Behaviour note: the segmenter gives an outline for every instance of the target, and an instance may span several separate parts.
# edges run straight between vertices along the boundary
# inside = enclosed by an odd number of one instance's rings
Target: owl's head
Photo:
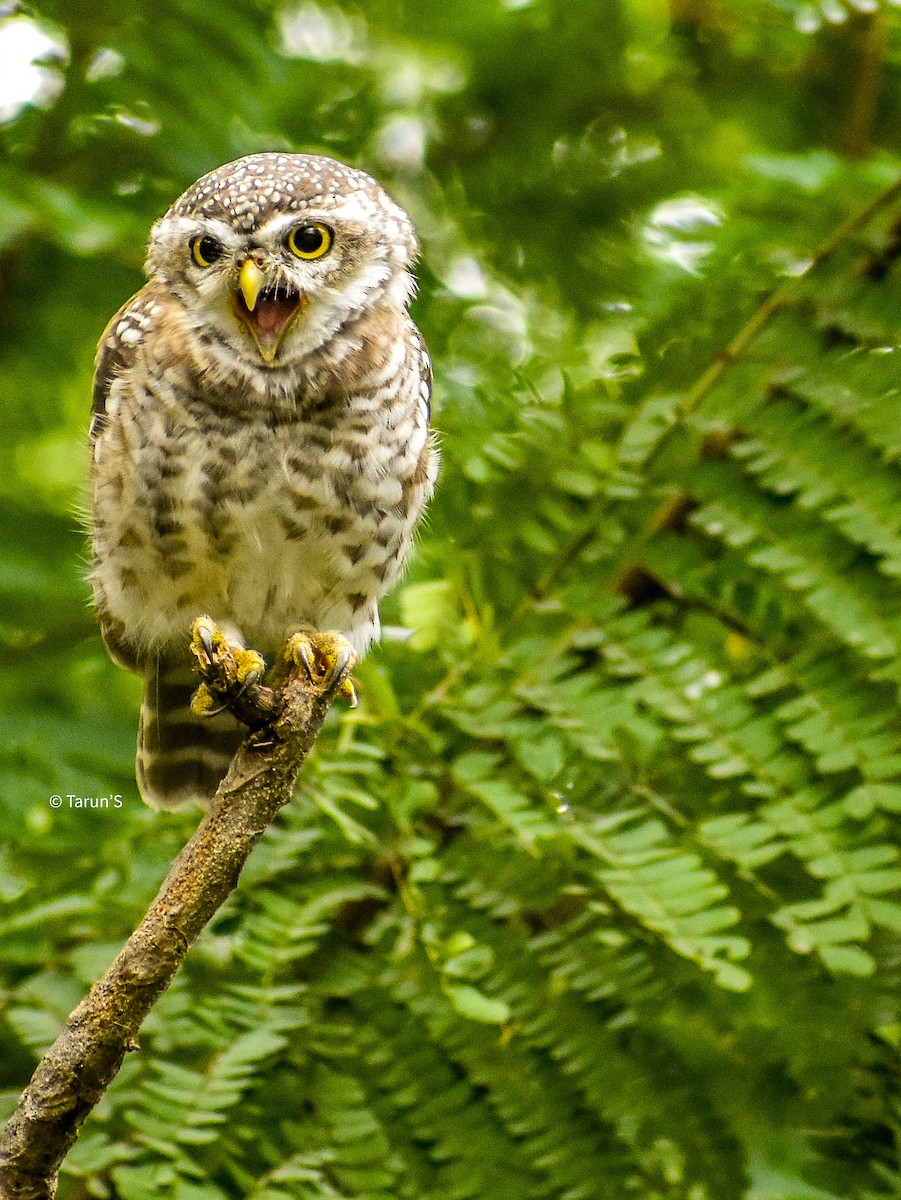
[[[163,283],[182,300],[197,330],[203,330],[234,351],[245,364],[275,368],[295,364],[325,344],[352,317],[380,305],[406,306],[415,286],[409,270],[418,248],[409,218],[369,175],[326,157],[300,154],[260,153],[226,164],[199,179],[177,200],[152,230],[147,262],[149,277]]]

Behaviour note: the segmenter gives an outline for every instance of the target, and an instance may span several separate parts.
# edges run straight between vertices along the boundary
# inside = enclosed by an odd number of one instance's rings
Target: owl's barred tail
[[[144,694],[140,717],[136,763],[136,776],[141,795],[145,802],[157,809],[176,809],[192,803],[206,805],[215,792],[247,730],[229,713],[224,712],[214,717],[197,717],[190,711],[190,697],[200,681],[186,664],[168,665],[164,663],[146,669]]]

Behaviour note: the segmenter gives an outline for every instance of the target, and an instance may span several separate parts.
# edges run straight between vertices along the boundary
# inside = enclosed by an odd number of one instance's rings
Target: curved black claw
[[[349,701],[351,707],[356,707],[356,694],[348,674],[355,661],[356,656],[352,647],[343,636],[335,632],[315,633],[310,634],[299,632],[292,636],[285,647],[284,660],[302,667],[311,683],[326,694],[334,692]]]
[[[260,653],[230,640],[208,615],[197,617],[192,625],[190,649],[195,658],[202,681],[192,697],[191,708],[196,716],[215,717],[229,708],[241,722],[250,725],[269,718],[274,702],[271,689],[255,687],[265,676],[265,662]]]
[[[317,677],[316,666],[312,645],[303,635],[297,635],[292,644],[294,655],[299,664],[305,668],[308,678],[311,683],[315,682]]]
[[[214,654],[214,645],[212,633],[209,627],[205,624],[198,623],[196,630],[197,635],[201,643],[209,661],[212,662]]]
[[[340,687],[346,672],[355,659],[354,652],[348,644],[339,648],[335,654],[330,671],[329,690],[336,687]]]

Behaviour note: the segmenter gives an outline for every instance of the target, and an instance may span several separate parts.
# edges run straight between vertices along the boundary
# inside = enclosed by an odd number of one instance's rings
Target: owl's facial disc
[[[305,294],[282,280],[272,284],[263,268],[253,259],[248,259],[241,268],[238,289],[232,293],[232,310],[251,333],[261,356],[268,366],[273,365],[280,346],[294,321],[304,306]]]

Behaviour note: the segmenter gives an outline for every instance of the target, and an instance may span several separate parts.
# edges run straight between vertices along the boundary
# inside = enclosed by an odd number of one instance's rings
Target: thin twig
[[[291,799],[298,771],[312,746],[335,696],[343,689],[353,659],[348,645],[337,635],[323,634],[311,639],[312,657],[288,673],[283,686],[276,691],[258,684],[240,689],[240,717],[258,726],[239,750],[197,830],[174,863],[153,904],[108,971],[73,1012],[61,1034],[42,1059],[0,1139],[0,1196],[5,1200],[50,1200],[55,1194],[58,1169],[74,1143],[83,1120],[102,1097],[129,1051],[139,1049],[135,1038],[145,1017],[169,984],[196,938],[231,892],[252,849],[282,807]],[[227,696],[234,688],[235,665],[229,645],[218,639],[214,654],[201,661],[201,673],[210,693]]]

